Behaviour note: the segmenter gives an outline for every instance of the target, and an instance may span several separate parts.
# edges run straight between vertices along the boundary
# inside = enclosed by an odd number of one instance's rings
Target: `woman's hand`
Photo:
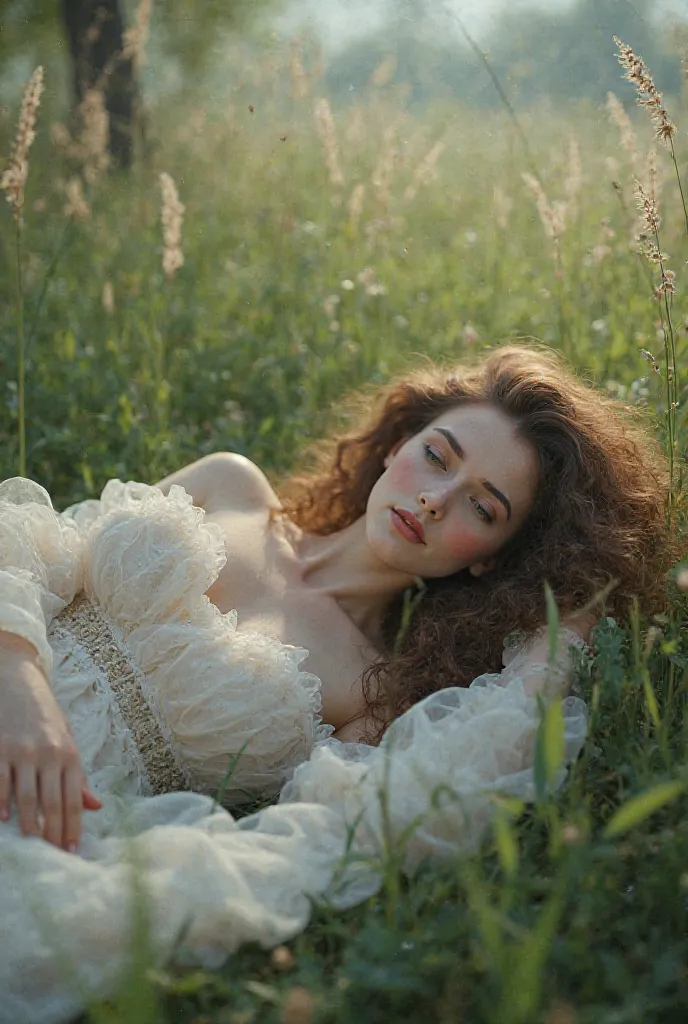
[[[3,643],[0,648],[0,820],[8,820],[12,795],[18,811],[20,827],[26,835],[42,835],[47,841],[74,852],[80,839],[82,809],[97,810],[102,806],[97,797],[88,789],[77,750],[64,715],[58,705],[30,644],[14,643],[11,648]]]

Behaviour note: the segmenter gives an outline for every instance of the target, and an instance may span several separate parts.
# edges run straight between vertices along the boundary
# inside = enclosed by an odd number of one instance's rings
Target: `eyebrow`
[[[446,439],[452,449],[459,458],[465,458],[465,453],[457,439],[449,429],[441,427],[435,427],[434,430],[442,434]],[[504,505],[507,515],[507,522],[511,517],[511,504],[509,500],[497,487],[487,480],[481,480],[481,484],[497,498]]]

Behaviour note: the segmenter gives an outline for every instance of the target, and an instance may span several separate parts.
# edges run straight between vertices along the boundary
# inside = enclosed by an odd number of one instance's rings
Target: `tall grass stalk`
[[[22,274],[22,248],[23,210],[25,198],[25,186],[28,173],[28,154],[35,135],[36,116],[43,88],[43,66],[38,66],[30,77],[23,94],[18,121],[18,126],[8,166],[0,181],[0,186],[13,210],[16,236],[16,285],[18,405],[19,455],[18,471],[21,476],[26,476],[25,386],[24,304]]]
[[[15,225],[16,243],[16,312],[17,334],[17,402],[19,455],[18,460],[18,475],[26,477],[26,427],[25,404],[25,356],[24,333],[24,308],[22,274],[22,229],[18,219]]]

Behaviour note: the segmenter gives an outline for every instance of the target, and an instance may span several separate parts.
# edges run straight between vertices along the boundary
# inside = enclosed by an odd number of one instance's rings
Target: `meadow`
[[[619,93],[630,111],[578,104],[518,111],[518,129],[506,110],[474,110],[446,97],[422,109],[409,106],[405,89],[382,69],[367,91],[345,106],[323,95],[321,68],[276,41],[259,53],[236,46],[221,95],[199,93],[148,108],[146,141],[132,173],[108,172],[96,117],[82,138],[70,137],[59,92],[47,78],[31,154],[22,231],[17,235],[10,207],[0,211],[0,478],[25,472],[48,488],[58,508],[98,493],[111,476],[150,482],[214,450],[241,451],[275,481],[295,467],[309,440],[341,425],[340,398],[424,359],[463,359],[508,339],[536,339],[563,351],[581,374],[646,417],[672,455],[674,486],[667,513],[684,530],[682,467],[688,438],[682,371],[688,333],[686,220],[672,157],[619,72]],[[218,1023],[436,1021],[445,1024],[622,1024],[685,1021],[688,1008],[688,836],[685,599],[671,579],[672,611],[656,621],[601,624],[593,669],[579,683],[592,712],[588,742],[562,791],[518,810],[506,806],[478,856],[424,871],[411,885],[400,876],[394,857],[379,866],[385,880],[380,896],[343,915],[317,903],[308,931],[277,951],[243,948],[220,971],[151,970],[139,955],[117,1001],[91,1009],[89,1021]],[[660,208],[661,264],[639,255],[635,175]],[[679,168],[687,164],[685,103],[666,98],[682,131],[674,140]],[[18,381],[17,237],[21,271],[21,328],[25,389]],[[0,152],[10,154],[17,109],[6,109],[0,124]],[[161,174],[167,174],[167,243],[163,236]]]

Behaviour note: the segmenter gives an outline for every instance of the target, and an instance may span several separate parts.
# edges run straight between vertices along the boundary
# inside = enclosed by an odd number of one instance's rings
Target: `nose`
[[[419,497],[420,504],[427,513],[434,519],[441,518],[443,512],[446,499],[437,493],[433,493],[423,492]]]

